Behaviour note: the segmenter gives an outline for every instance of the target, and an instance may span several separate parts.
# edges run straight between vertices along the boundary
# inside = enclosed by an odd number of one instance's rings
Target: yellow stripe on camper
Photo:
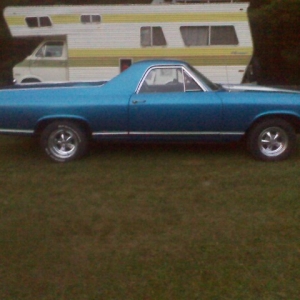
[[[115,49],[69,49],[68,53],[70,58],[74,57],[78,58],[91,57],[136,57],[140,56],[157,58],[155,57],[171,57],[194,56],[218,56],[222,55],[227,56],[248,56],[252,55],[253,49],[249,47],[212,47],[200,48],[196,47],[190,48],[150,48],[133,49],[129,48]]]
[[[176,59],[183,60],[194,66],[245,66],[249,64],[251,57],[239,56],[234,57],[228,56],[220,56],[200,57],[183,56],[179,57],[167,57],[171,59],[173,58]],[[105,57],[97,58],[91,57],[89,58],[70,58],[68,62],[69,67],[78,67],[76,68],[85,67],[94,67],[92,68],[99,67],[99,68],[106,67],[120,67],[120,57]],[[135,62],[147,59],[150,57],[140,57],[130,57],[132,60],[132,62]]]
[[[53,23],[56,24],[65,24],[80,23],[80,15],[69,15],[65,14],[67,15],[51,15],[50,17]],[[6,16],[5,19],[9,26],[27,26],[25,21],[26,17],[24,16]]]
[[[53,15],[51,16],[51,20],[52,20],[54,24],[67,24],[76,23],[80,23],[80,17],[79,13],[78,15],[64,14],[66,15]]]
[[[5,19],[9,27],[10,26],[22,26],[26,25],[25,20],[25,16],[6,16]]]
[[[115,67],[119,66],[120,58],[129,58],[133,60],[133,62],[145,59],[154,58],[169,58],[182,60],[186,61],[195,66],[231,66],[248,65],[249,62],[252,56],[253,48],[209,48],[203,49],[195,48],[161,49],[146,48],[142,49],[69,49],[69,67]]]
[[[232,22],[247,21],[247,14],[239,12],[240,13],[183,13],[141,14],[105,14],[101,15],[101,23],[161,23],[184,22]],[[64,14],[60,15],[49,15],[54,25],[73,24],[80,24],[80,14]],[[6,16],[5,18],[9,26],[21,26],[26,25],[25,20],[26,16]]]
[[[247,21],[247,13],[227,13],[222,12],[222,13],[179,13],[151,14],[122,14],[102,15],[102,23],[157,23],[180,22],[228,22]]]

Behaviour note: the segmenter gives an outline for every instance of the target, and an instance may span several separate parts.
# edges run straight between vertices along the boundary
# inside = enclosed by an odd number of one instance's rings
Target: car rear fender
[[[81,128],[83,128],[88,136],[91,137],[91,128],[89,122],[84,118],[79,116],[67,115],[55,115],[53,116],[49,116],[41,118],[37,123],[37,124],[34,131],[36,135],[40,135],[43,130],[50,124],[53,122],[58,121],[70,121],[80,125]]]

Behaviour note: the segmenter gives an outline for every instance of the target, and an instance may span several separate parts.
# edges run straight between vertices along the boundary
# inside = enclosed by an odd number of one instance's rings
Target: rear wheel
[[[269,119],[261,122],[254,126],[249,133],[247,141],[248,148],[251,153],[255,158],[266,161],[278,161],[283,160],[289,157],[294,151],[296,147],[296,135],[294,130],[292,126],[287,122],[281,119]]]
[[[21,83],[23,84],[28,83],[40,83],[41,81],[35,78],[27,78],[23,80],[22,81]]]
[[[77,159],[81,157],[86,153],[88,144],[87,136],[84,130],[80,126],[73,122],[63,121],[55,121],[46,127],[42,133],[41,138],[41,144],[49,158],[57,162],[66,162],[71,161]]]

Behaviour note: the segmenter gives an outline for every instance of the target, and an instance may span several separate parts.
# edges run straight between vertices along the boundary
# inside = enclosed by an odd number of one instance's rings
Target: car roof
[[[163,59],[149,59],[151,60],[146,60],[140,61],[135,63],[135,65],[143,65],[144,67],[159,66],[177,65],[187,65],[187,63],[183,61],[179,60]]]

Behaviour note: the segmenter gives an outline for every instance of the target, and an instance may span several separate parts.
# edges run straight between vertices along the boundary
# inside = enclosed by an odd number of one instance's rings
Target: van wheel
[[[247,145],[249,150],[254,157],[261,160],[268,161],[278,161],[283,160],[287,158],[295,151],[296,147],[296,135],[293,127],[287,122],[281,119],[269,119],[261,122],[254,126],[249,133],[247,141]]]
[[[55,121],[49,125],[45,128],[41,135],[41,145],[49,158],[54,161],[59,162],[68,162],[77,159],[81,157],[86,153],[88,146],[88,141],[87,136],[85,132],[80,126],[73,122],[65,121]]]
[[[21,81],[23,82],[20,83],[40,83],[41,81],[35,78],[27,78]]]

